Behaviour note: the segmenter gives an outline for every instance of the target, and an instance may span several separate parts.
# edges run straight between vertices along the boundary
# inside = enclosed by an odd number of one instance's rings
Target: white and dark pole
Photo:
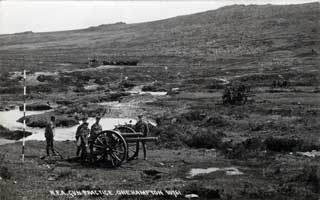
[[[23,73],[23,92],[24,90],[23,95],[23,133],[22,150],[22,162],[24,162],[24,157],[25,157],[24,153],[25,147],[25,137],[26,121],[26,70],[24,70]]]

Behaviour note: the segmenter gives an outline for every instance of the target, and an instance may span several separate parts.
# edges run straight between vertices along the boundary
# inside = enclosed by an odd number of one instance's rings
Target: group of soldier
[[[77,145],[76,156],[85,161],[88,157],[88,153],[93,153],[93,142],[99,135],[102,131],[102,126],[100,125],[100,121],[101,117],[97,116],[94,124],[89,129],[89,123],[87,122],[88,118],[83,116],[82,122],[77,128],[75,136],[76,141]],[[55,122],[55,118],[53,115],[50,120],[45,129],[46,146],[46,150],[47,156],[50,156],[50,150],[52,151],[52,155],[56,155],[57,153],[54,148],[53,144],[54,138]],[[148,124],[144,121],[142,115],[138,115],[138,119],[137,123],[133,127],[136,132],[143,133],[144,136],[147,136],[149,132]],[[146,161],[146,146],[145,142],[141,142],[142,144],[144,158]],[[139,157],[137,153],[136,158]]]
[[[284,80],[273,80],[272,84],[272,88],[280,88],[284,87],[285,88],[289,86],[288,81]]]
[[[88,148],[89,147],[90,152],[92,152],[93,144],[92,146],[93,141],[102,131],[102,126],[99,124],[101,117],[96,117],[96,121],[91,127],[91,129],[89,129],[89,125],[87,121],[89,119],[86,117],[85,116],[82,120],[82,124],[79,125],[77,129],[75,138],[77,143],[77,149],[76,153],[77,157],[79,157],[83,160],[85,160],[87,158]],[[89,146],[90,144],[90,148]]]

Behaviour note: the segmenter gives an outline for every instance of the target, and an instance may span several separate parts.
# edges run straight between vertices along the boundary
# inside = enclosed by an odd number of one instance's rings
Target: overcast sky
[[[149,1],[71,1],[58,0],[54,1],[33,1],[11,0],[0,0],[0,34],[14,33],[27,31],[40,32],[79,29],[102,24],[108,24],[122,21],[128,23],[133,23],[151,21],[168,18],[176,16],[189,14],[216,9],[225,5],[238,4],[295,4],[313,2],[318,0],[261,0],[257,1],[251,0],[222,0],[200,1]]]

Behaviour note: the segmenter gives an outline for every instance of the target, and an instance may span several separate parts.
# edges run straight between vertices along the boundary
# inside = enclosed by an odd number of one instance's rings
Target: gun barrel
[[[125,139],[127,143],[132,142],[145,142],[156,141],[160,138],[158,137],[135,137],[133,138],[127,138]]]
[[[131,137],[143,137],[143,133],[120,133],[122,137],[123,136],[124,138]]]

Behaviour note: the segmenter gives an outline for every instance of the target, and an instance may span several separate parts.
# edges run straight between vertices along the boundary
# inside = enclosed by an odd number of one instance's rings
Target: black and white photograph
[[[320,200],[320,2],[316,0],[173,0],[93,0],[0,0],[0,200],[56,200],[67,199],[92,200]]]

